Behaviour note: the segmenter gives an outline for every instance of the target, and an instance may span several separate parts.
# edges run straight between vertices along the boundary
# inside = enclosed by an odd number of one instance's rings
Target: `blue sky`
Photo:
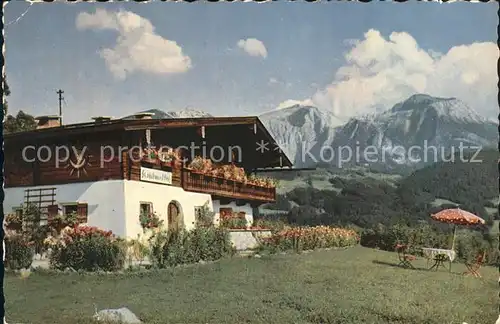
[[[425,3],[287,3],[150,3],[146,4],[128,3],[34,3],[18,1],[7,4],[5,13],[6,29],[6,73],[12,93],[8,99],[11,114],[20,109],[36,115],[58,113],[56,89],[65,90],[64,122],[83,122],[96,115],[123,116],[133,112],[154,108],[169,111],[190,107],[206,111],[214,115],[253,115],[274,109],[284,102],[290,104],[298,101],[318,106],[343,116],[364,113],[381,106],[386,108],[412,93],[421,91],[438,96],[457,96],[479,112],[490,115],[498,111],[494,98],[496,94],[496,29],[497,23],[496,4],[453,3],[449,4]],[[239,40],[255,39],[254,43],[248,42],[247,52],[238,46]],[[121,27],[103,29],[112,20]],[[79,29],[76,22],[81,13],[87,13],[82,19]],[[105,9],[100,15],[92,16],[97,8]],[[16,20],[29,6],[27,13],[20,20]],[[120,74],[120,67],[130,70]]]

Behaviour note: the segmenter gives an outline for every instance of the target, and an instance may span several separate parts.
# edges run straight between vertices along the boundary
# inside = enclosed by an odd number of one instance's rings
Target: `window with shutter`
[[[77,204],[77,208],[78,222],[81,223],[87,223],[88,221],[88,204],[86,203],[79,203]]]

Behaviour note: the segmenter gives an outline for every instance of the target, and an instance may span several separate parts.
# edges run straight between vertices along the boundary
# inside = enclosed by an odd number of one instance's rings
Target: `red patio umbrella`
[[[439,212],[431,215],[431,218],[437,221],[450,224],[455,224],[454,229],[452,245],[452,251],[454,248],[456,233],[456,225],[474,225],[485,224],[485,220],[467,211],[465,211],[459,208],[453,208],[451,209],[446,209]]]

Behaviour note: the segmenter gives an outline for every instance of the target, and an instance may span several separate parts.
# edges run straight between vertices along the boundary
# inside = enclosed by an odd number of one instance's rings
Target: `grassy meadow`
[[[210,264],[181,267],[167,270],[113,274],[94,274],[34,272],[26,279],[14,274],[6,274],[5,285],[7,321],[11,323],[43,323],[52,324],[91,323],[95,304],[98,309],[128,307],[146,324],[183,323],[331,323],[354,324],[363,323],[400,324],[425,323],[429,324],[462,323],[474,324],[493,323],[498,316],[498,269],[488,267],[481,269],[482,279],[461,275],[465,268],[462,264],[453,264],[451,274],[447,270],[427,271],[425,259],[415,261],[416,271],[397,267],[397,254],[360,247],[341,250],[317,251],[309,253],[266,256],[259,258],[232,258]]]

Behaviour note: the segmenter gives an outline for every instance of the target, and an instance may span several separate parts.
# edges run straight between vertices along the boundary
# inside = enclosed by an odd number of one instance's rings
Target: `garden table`
[[[449,260],[449,270],[451,273],[451,264],[455,258],[457,253],[453,250],[448,249],[428,248],[422,248],[422,251],[427,260],[433,260],[434,264],[428,269],[431,270],[435,268],[436,272],[440,265],[446,268],[444,264],[445,261]]]

